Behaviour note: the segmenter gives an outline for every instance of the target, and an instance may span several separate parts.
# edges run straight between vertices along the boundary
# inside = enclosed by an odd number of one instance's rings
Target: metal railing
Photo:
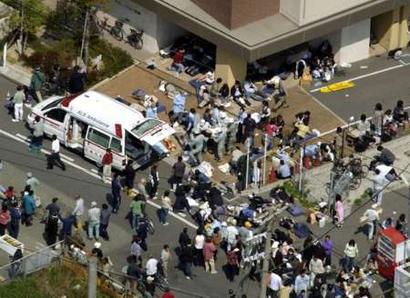
[[[62,245],[63,240],[54,245],[45,247],[31,253],[25,256],[20,259],[7,264],[0,267],[0,277],[2,282],[9,282],[15,278],[20,277],[24,277],[30,274],[45,268],[49,266],[53,262],[59,259],[61,252],[52,248],[58,245]]]

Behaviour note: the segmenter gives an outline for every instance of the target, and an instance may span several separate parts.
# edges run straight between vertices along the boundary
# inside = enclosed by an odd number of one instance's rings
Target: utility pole
[[[268,137],[268,136],[265,132],[264,138],[265,142],[264,147],[264,153],[263,170],[263,181],[262,179],[263,185],[266,185],[266,171],[267,155],[267,149],[268,143],[267,145]]]
[[[97,292],[97,258],[93,256],[89,258],[88,265],[88,298],[96,298]]]
[[[261,288],[260,294],[259,298],[266,298],[267,284],[266,286],[265,274],[268,272],[269,268],[272,251],[272,235],[276,220],[281,213],[289,207],[286,205],[280,209],[276,210],[275,213],[273,213],[266,232],[267,234],[265,246],[265,251],[262,269]]]
[[[21,0],[21,12],[20,29],[20,45],[19,54],[22,55],[23,55],[24,49],[23,47],[24,45],[23,37],[24,33],[24,0]]]
[[[80,58],[83,59],[85,66],[87,66],[88,56],[89,35],[89,9],[87,9],[84,22],[83,34],[81,47],[80,54]]]
[[[249,167],[250,151],[251,142],[250,138],[247,138],[247,153],[246,164],[245,185],[245,191],[248,187],[249,177]]]

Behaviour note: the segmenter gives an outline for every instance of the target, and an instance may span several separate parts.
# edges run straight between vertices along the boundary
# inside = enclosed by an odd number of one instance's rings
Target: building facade
[[[374,40],[388,51],[407,46],[408,40],[408,21],[410,0],[222,0],[115,0],[119,1],[131,1],[142,9],[139,18],[144,20],[140,27],[155,27],[152,34],[147,30],[148,39],[168,41],[184,32],[190,32],[199,36],[216,45],[216,74],[231,83],[236,79],[244,80],[248,63],[304,43],[318,42],[325,39],[329,40],[333,47],[336,61],[340,63],[358,61],[368,57],[370,40]],[[165,42],[155,42],[160,47]],[[144,18],[143,13],[151,15]],[[157,50],[154,45],[150,50]]]

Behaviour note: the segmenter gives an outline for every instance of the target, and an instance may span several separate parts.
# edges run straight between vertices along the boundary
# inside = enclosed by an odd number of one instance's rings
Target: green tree
[[[19,34],[21,43],[22,50],[21,53],[23,53],[27,39],[29,35],[35,35],[40,27],[44,25],[48,14],[47,8],[38,0],[1,0],[6,4],[14,8],[15,10],[9,19],[8,24],[9,28],[13,31]]]

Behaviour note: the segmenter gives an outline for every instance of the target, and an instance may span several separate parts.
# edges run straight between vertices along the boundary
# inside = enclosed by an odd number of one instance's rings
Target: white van
[[[133,167],[136,169],[149,163],[154,158],[168,152],[161,141],[174,133],[174,129],[165,122],[158,119],[146,118],[137,110],[106,95],[93,91],[88,91],[76,96],[54,96],[41,102],[32,108],[32,112],[28,115],[27,120],[29,124],[33,123],[36,116],[40,116],[44,121],[44,130],[46,135],[51,136],[55,134],[61,143],[69,148],[73,148],[79,151],[88,159],[100,164],[107,148],[111,148],[113,155],[113,167],[122,170],[129,159],[133,160]]]

